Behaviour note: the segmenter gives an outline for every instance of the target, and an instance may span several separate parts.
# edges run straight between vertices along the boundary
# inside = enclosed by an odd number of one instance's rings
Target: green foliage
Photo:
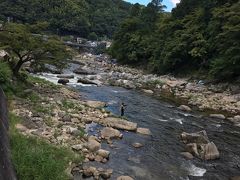
[[[3,62],[2,63],[0,59],[0,85],[4,83],[5,83],[9,82],[12,77],[12,72],[8,64],[9,63]]]
[[[42,66],[47,63],[47,64],[51,64],[57,66],[62,67],[65,65],[64,61],[71,56],[66,50],[66,48],[63,44],[58,37],[50,36],[43,36],[39,34],[32,34],[31,30],[36,28],[38,25],[29,26],[21,24],[9,23],[4,26],[4,30],[0,32],[0,46],[3,46],[3,49],[9,53],[11,57],[11,63],[13,71],[16,75],[18,73],[24,63],[31,63],[32,67]]]
[[[131,6],[129,3],[119,0],[54,0],[23,0],[19,1],[7,0],[2,0],[0,3],[0,19],[5,20],[10,16],[14,22],[18,22],[34,24],[39,21],[44,22],[48,22],[49,26],[49,30],[53,31],[54,33],[63,35],[70,34],[75,34],[84,37],[88,37],[89,32],[95,32],[99,36],[111,36],[119,24],[128,14],[129,10]]]
[[[19,179],[30,180],[34,179],[35,180],[43,180],[47,179],[52,180],[59,179],[60,180],[68,179],[68,177],[65,170],[68,168],[70,161],[78,163],[82,161],[82,157],[73,153],[73,152],[67,149],[63,148],[59,148],[49,144],[42,140],[32,137],[27,137],[22,135],[18,133],[16,129],[14,128],[15,124],[21,121],[16,115],[10,114],[10,125],[11,123],[10,132],[10,137],[11,151],[13,163],[15,167],[17,175]]]
[[[95,32],[91,32],[88,36],[88,39],[94,41],[95,41],[99,38],[98,37]]]
[[[124,20],[114,37],[113,45],[110,51],[113,57],[117,58],[120,63],[143,66],[154,72],[161,74],[169,73],[178,74],[186,74],[186,72],[195,72],[204,73],[205,77],[210,76],[219,79],[232,79],[240,76],[240,56],[239,52],[240,42],[240,25],[240,14],[239,12],[240,4],[237,0],[219,2],[210,0],[205,0],[201,1],[195,0],[182,0],[172,12],[171,14],[162,11],[161,1],[153,0],[147,7],[143,7],[138,4],[134,5],[130,17]]]

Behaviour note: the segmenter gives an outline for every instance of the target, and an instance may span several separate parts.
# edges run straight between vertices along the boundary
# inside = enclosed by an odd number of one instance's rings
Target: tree
[[[17,75],[23,64],[28,62],[34,64],[40,64],[46,63],[56,65],[61,67],[64,65],[64,61],[71,56],[66,50],[66,48],[63,44],[58,37],[44,36],[40,34],[32,34],[29,27],[25,25],[21,24],[9,23],[4,26],[3,31],[0,31],[0,45],[3,49],[9,53],[11,57],[10,62],[11,60],[12,69],[14,74]]]

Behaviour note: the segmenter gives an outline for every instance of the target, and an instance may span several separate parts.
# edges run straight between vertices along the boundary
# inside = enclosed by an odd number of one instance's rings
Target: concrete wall
[[[5,96],[3,91],[0,86],[0,180],[15,180],[16,178],[15,174],[10,158],[10,152],[9,145],[8,130],[9,126],[8,121],[8,115],[7,104]]]

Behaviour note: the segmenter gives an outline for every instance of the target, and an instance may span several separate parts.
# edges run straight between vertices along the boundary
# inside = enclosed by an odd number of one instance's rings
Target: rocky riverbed
[[[127,175],[135,179],[147,179],[158,180],[160,176],[163,179],[197,179],[198,176],[204,176],[205,179],[227,179],[230,177],[240,175],[237,173],[239,157],[239,154],[233,144],[239,144],[237,127],[232,127],[232,124],[239,126],[238,108],[231,108],[238,106],[236,100],[229,105],[228,110],[212,109],[210,107],[206,108],[219,113],[195,115],[195,109],[200,106],[192,106],[188,104],[188,98],[176,96],[173,90],[181,85],[185,87],[181,90],[185,93],[198,93],[202,92],[197,87],[201,87],[206,89],[211,86],[200,83],[177,79],[169,76],[159,76],[145,74],[138,70],[127,67],[119,66],[108,63],[107,58],[100,61],[96,56],[86,54],[84,55],[79,55],[62,74],[47,74],[49,73],[38,74],[38,76],[58,84],[68,85],[79,91],[83,95],[79,102],[81,106],[87,106],[80,116],[75,113],[74,118],[80,117],[80,121],[74,125],[83,124],[82,126],[89,135],[84,137],[82,142],[69,145],[74,150],[85,155],[85,162],[83,166],[75,166],[71,168],[76,180],[84,176],[91,176],[96,178],[103,177],[112,179],[123,178]],[[125,102],[128,104],[127,111],[127,117],[134,122],[129,122],[124,119],[120,119],[109,112],[109,111],[119,115],[119,102]],[[182,103],[177,108],[160,100],[155,100],[159,95],[163,96],[167,95],[176,99],[180,99]],[[238,95],[231,94],[229,89],[227,97],[236,98]],[[194,87],[191,91],[187,91],[186,88],[190,83]],[[214,91],[208,89],[208,93],[209,97],[214,96]],[[141,137],[135,133],[148,134],[147,137]],[[206,96],[205,100],[212,103],[212,99]],[[225,97],[225,91],[216,93]],[[70,135],[69,130],[64,130],[65,134]],[[107,104],[107,110],[102,108]],[[182,137],[183,142],[182,144],[179,137]],[[212,160],[206,164],[205,160]],[[128,89],[115,87],[122,86]],[[218,98],[218,101],[226,101]],[[232,121],[225,121],[226,118]],[[56,98],[60,98],[58,93]],[[68,114],[72,114],[71,109]],[[89,110],[94,112],[89,114]],[[161,80],[166,79],[164,83]],[[112,84],[116,86],[108,86]]]
[[[146,134],[149,130],[144,128],[138,127],[137,123],[134,123],[120,118],[105,110],[106,103],[98,101],[83,100],[78,92],[68,87],[54,85],[50,83],[40,81],[33,84],[32,88],[24,90],[27,98],[15,98],[11,103],[12,112],[18,116],[21,117],[22,121],[14,126],[22,134],[28,136],[32,136],[46,140],[49,143],[61,147],[66,147],[83,156],[85,163],[90,162],[98,162],[104,164],[110,160],[110,151],[103,149],[101,145],[103,142],[107,142],[111,148],[115,139],[119,140],[123,138],[122,132],[127,131],[131,131],[134,133]],[[114,170],[109,168],[96,167],[92,165],[75,164],[70,162],[70,165],[67,171],[69,175],[72,179],[82,179],[82,177],[94,177],[94,179],[110,179]],[[96,123],[102,127],[100,132],[93,135],[89,134],[89,124]],[[133,179],[130,177],[123,174],[116,177],[120,180]],[[140,149],[140,145],[137,141],[134,145]]]
[[[190,111],[193,109],[205,112],[205,114],[222,119],[228,119],[235,125],[240,125],[240,85],[222,84],[209,84],[205,85],[203,81],[199,80],[190,80],[186,78],[177,78],[167,75],[163,76],[159,76],[152,74],[147,74],[140,70],[124,66],[112,64],[108,61],[108,56],[103,56],[100,61],[97,56],[89,54],[84,54],[76,57],[75,61],[81,63],[80,67],[75,69],[74,73],[85,75],[84,80],[86,83],[99,85],[104,84],[124,87],[130,89],[136,89],[144,92],[148,94],[173,100],[179,104],[184,103],[179,108],[186,111]],[[82,77],[79,82],[83,81]]]

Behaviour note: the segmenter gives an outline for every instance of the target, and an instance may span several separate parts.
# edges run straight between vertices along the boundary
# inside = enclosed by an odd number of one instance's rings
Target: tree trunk
[[[13,70],[14,75],[18,75],[19,71],[24,63],[24,61],[23,60],[19,60],[15,66]]]

